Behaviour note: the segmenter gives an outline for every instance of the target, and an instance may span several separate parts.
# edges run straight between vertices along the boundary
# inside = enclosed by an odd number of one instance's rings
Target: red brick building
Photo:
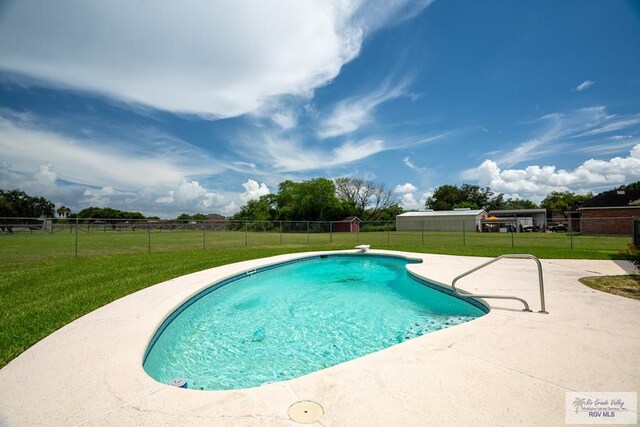
[[[586,202],[579,208],[580,216],[580,230],[585,234],[595,234],[632,235],[633,218],[640,218],[640,190],[613,190],[598,194],[596,197]]]

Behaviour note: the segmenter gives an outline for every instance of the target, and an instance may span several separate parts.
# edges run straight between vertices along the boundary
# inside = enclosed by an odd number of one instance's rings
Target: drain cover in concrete
[[[308,424],[315,423],[324,415],[324,411],[321,405],[312,401],[299,401],[290,406],[288,413],[289,417],[294,421],[299,423]]]

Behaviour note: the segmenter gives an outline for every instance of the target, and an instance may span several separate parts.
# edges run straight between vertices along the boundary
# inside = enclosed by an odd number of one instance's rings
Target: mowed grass
[[[589,236],[560,233],[516,233],[402,232],[322,233],[292,233],[195,230],[179,231],[117,231],[97,230],[89,232],[83,229],[76,234],[73,229],[50,233],[39,231],[0,235],[0,265],[9,262],[24,262],[80,256],[93,256],[123,254],[141,254],[215,248],[219,249],[274,246],[322,246],[368,244],[376,247],[395,248],[409,248],[413,251],[467,255],[476,253],[480,256],[490,256],[510,252],[531,253],[542,258],[577,258],[608,259],[624,248],[630,237],[622,236]]]
[[[154,284],[192,272],[240,261],[305,250],[326,249],[309,247],[302,248],[283,247],[279,248],[242,248],[199,250],[145,254],[109,255],[90,257],[48,259],[39,261],[4,263],[2,267],[3,272],[0,279],[0,367],[4,365],[41,339],[70,322],[112,301]]]
[[[419,252],[493,257],[506,253],[530,253],[541,258],[573,258],[602,259],[619,258],[618,251],[624,248],[630,238],[539,233],[433,233],[410,232],[316,233],[297,233],[222,231],[131,231],[83,231],[66,230],[50,234],[41,231],[0,234],[0,367],[46,336],[75,319],[121,297],[157,283],[189,273],[229,263],[286,253],[319,250],[346,249],[364,243],[377,248]]]
[[[618,275],[616,276],[601,276],[587,277],[580,279],[580,282],[594,289],[620,296],[640,300],[640,275]]]

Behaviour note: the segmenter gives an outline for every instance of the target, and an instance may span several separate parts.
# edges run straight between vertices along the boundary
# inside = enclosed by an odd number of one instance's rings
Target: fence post
[[[249,246],[248,245],[248,221],[245,221],[245,247]]]
[[[282,233],[283,233],[282,225],[282,221],[279,221],[279,228],[280,240],[280,244],[283,244],[283,237]]]
[[[79,223],[78,218],[76,218],[75,237],[75,257],[79,256],[78,255],[78,231]]]
[[[390,245],[390,227],[389,223],[386,224],[387,234],[387,244]]]
[[[421,221],[421,245],[424,246],[424,221]]]
[[[514,246],[514,232],[513,227],[510,227],[511,231],[511,237],[512,249]]]
[[[332,235],[332,223],[330,220],[329,224],[330,228],[330,240],[331,244],[333,242]]]
[[[573,249],[573,236],[572,227],[572,223],[571,218],[568,223],[569,225],[568,230],[569,228],[570,242],[570,249]]]
[[[203,222],[203,250],[207,249],[206,248],[206,222]]]
[[[148,220],[147,224],[148,238],[148,254],[152,253],[151,252],[151,230],[150,223]]]
[[[310,242],[310,225],[308,220],[307,222],[307,240],[309,244]]]
[[[463,242],[463,246],[466,246],[466,233],[465,220],[462,220],[462,226]]]

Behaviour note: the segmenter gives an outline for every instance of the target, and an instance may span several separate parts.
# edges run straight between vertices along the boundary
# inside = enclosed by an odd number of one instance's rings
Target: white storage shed
[[[456,209],[449,211],[433,211],[433,210],[413,212],[407,212],[396,216],[396,231],[480,231],[481,221],[488,216],[486,210]]]

